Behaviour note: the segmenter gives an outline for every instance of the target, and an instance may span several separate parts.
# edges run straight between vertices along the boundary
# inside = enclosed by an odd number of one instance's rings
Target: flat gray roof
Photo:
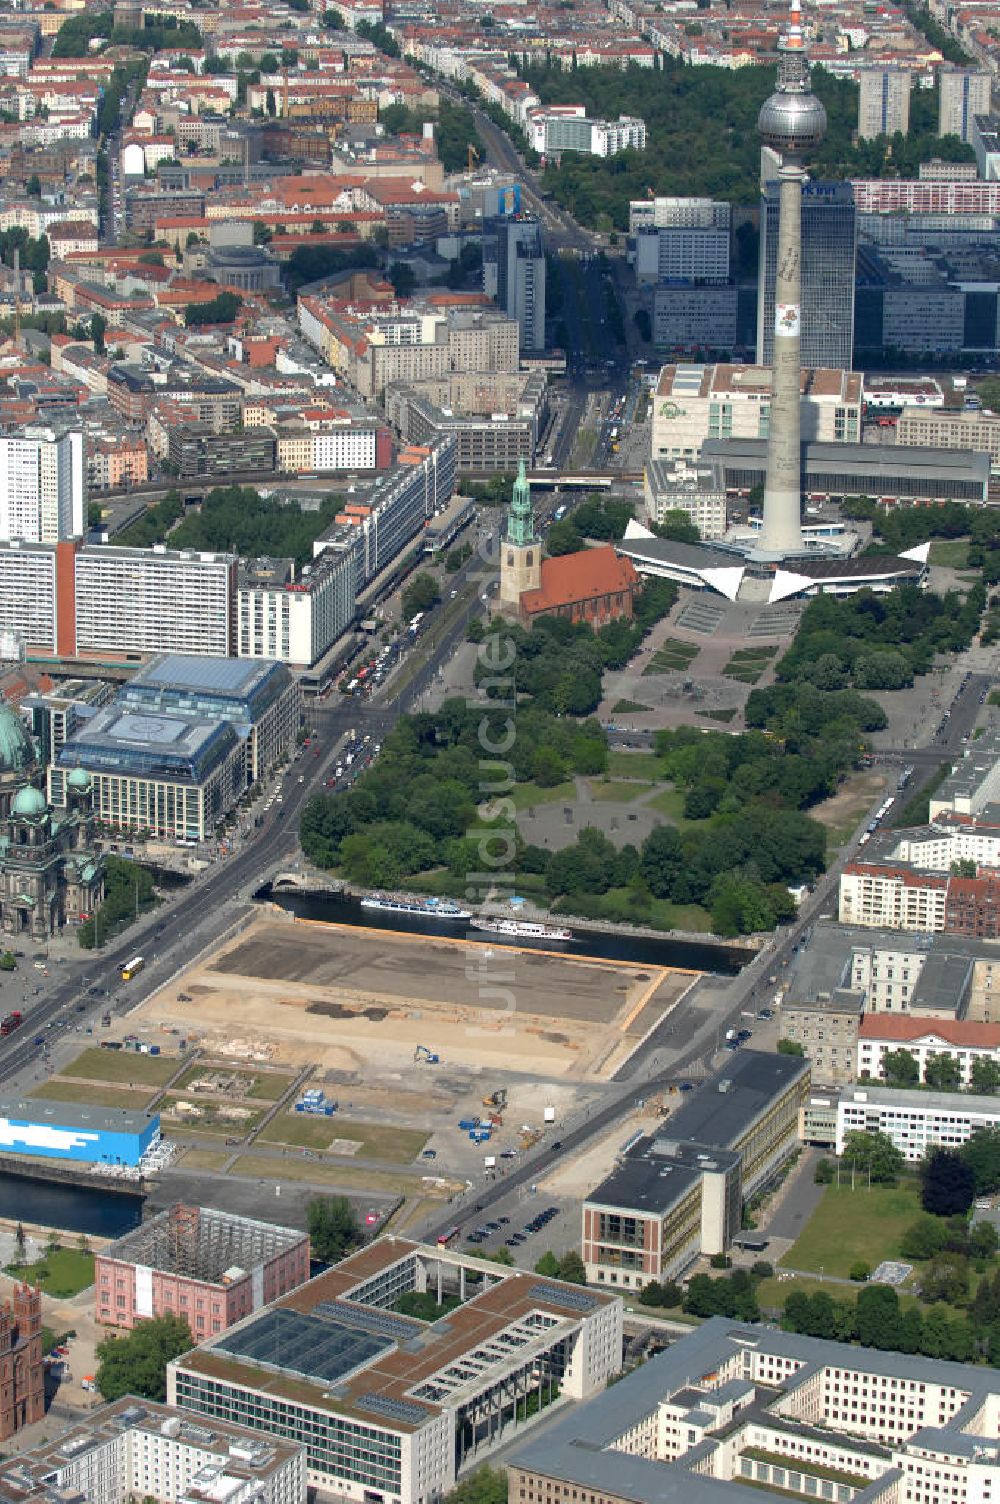
[[[275,666],[273,660],[255,660],[204,655],[164,654],[152,660],[135,674],[131,682],[167,689],[197,690],[243,698],[260,682],[267,678]]]
[[[149,1114],[144,1111],[122,1108],[113,1108],[48,1100],[42,1098],[0,1100],[0,1118],[20,1123],[50,1124],[56,1126],[106,1132],[141,1133],[147,1129],[151,1120],[158,1120],[158,1114]]]
[[[698,1090],[689,1094],[683,1106],[670,1118],[668,1126],[656,1136],[667,1139],[687,1139],[722,1149],[731,1147],[777,1092],[784,1090],[809,1069],[808,1062],[800,1058],[741,1049]]]
[[[955,472],[953,477],[988,482],[990,470],[989,453],[960,449],[939,449],[928,446],[886,446],[806,440],[802,445],[805,470],[851,469],[874,475],[906,475],[918,478],[927,472]],[[767,440],[754,438],[709,438],[702,444],[701,457],[704,462],[716,460],[731,464],[747,460],[766,463]]]

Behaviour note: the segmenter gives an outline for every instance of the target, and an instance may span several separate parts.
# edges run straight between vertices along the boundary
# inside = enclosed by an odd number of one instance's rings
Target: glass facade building
[[[852,369],[856,248],[856,209],[850,183],[808,181],[803,185],[801,226],[802,285],[801,361],[803,366]],[[762,183],[756,364],[772,364],[779,207],[779,185],[776,178]]]

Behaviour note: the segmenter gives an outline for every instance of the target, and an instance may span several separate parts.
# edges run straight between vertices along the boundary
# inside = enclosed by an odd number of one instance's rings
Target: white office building
[[[636,231],[629,253],[638,281],[645,282],[679,278],[723,282],[728,279],[730,266],[730,234],[728,228],[647,225]]]
[[[0,540],[22,539],[26,541],[51,543],[83,535],[85,522],[85,493],[82,430],[59,433],[50,428],[27,427],[21,434],[0,436]]]
[[[652,227],[715,229],[730,231],[732,209],[729,203],[705,197],[681,197],[656,196],[629,202],[629,234],[635,234],[643,228]]]
[[[889,1137],[908,1162],[918,1162],[935,1146],[955,1148],[966,1142],[975,1131],[1000,1125],[1000,1099],[959,1093],[897,1089],[867,1083],[843,1088],[837,1109],[836,1152],[842,1154],[846,1137],[853,1132],[880,1132]]]
[[[68,1428],[56,1427],[56,1435],[0,1464],[0,1497],[26,1504],[46,1504],[57,1499],[68,1504],[125,1504],[140,1497],[149,1504],[305,1504],[307,1493],[304,1447],[289,1442],[263,1438],[229,1422],[196,1423],[185,1413],[155,1402],[126,1397],[85,1414]]]

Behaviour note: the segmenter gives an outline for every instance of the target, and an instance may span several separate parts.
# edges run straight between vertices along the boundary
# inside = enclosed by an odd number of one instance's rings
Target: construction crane
[[[436,1064],[440,1063],[440,1055],[431,1051],[428,1047],[418,1043],[415,1049],[413,1059],[415,1063],[422,1062],[429,1064]]]
[[[474,170],[474,164],[481,162],[481,153],[470,143],[467,149],[467,171],[471,174]]]

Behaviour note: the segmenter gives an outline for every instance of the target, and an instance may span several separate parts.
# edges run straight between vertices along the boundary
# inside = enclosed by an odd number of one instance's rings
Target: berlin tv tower
[[[775,291],[772,391],[769,422],[761,552],[780,555],[802,552],[800,407],[801,395],[801,189],[806,176],[802,160],[823,141],[827,123],[825,108],[810,90],[809,68],[798,0],[792,0],[789,26],[780,38],[777,89],[761,108],[757,125],[762,141],[779,155],[779,223]]]

